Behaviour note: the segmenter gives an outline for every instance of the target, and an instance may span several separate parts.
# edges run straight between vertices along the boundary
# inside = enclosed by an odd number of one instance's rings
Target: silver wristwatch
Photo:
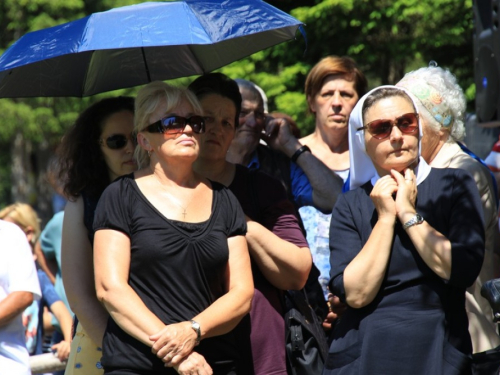
[[[410,220],[405,223],[404,222],[403,229],[407,230],[406,229],[408,228],[415,225],[421,224],[424,220],[424,219],[420,214],[416,213]]]
[[[190,320],[191,324],[191,328],[195,331],[197,335],[196,344],[197,345],[200,343],[201,339],[201,329],[199,323],[193,320]]]

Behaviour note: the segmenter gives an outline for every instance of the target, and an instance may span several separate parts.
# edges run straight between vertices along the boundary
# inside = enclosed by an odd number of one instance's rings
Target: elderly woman
[[[363,96],[353,110],[349,125],[351,191],[340,196],[334,209],[330,235],[331,261],[331,278],[329,287],[349,306],[334,329],[331,347],[324,374],[470,374],[472,345],[467,328],[467,316],[465,310],[465,289],[473,283],[480,270],[484,253],[484,230],[479,195],[473,179],[464,171],[457,169],[432,169],[419,155],[420,128],[417,106],[405,90],[394,86],[382,86]]]
[[[406,74],[397,86],[406,88],[416,97],[423,129],[422,146],[422,156],[432,168],[459,168],[468,171],[474,179],[480,193],[485,225],[485,259],[479,276],[471,287],[467,289],[466,300],[466,307],[469,319],[469,330],[472,340],[474,353],[485,351],[500,345],[500,338],[497,331],[497,326],[492,319],[492,311],[487,300],[480,295],[481,285],[486,281],[500,277],[500,247],[498,243],[498,229],[497,200],[492,176],[488,168],[475,158],[464,151],[464,146],[460,143],[463,139],[465,131],[464,120],[466,109],[466,100],[463,92],[452,73],[439,67],[425,67]]]
[[[135,128],[138,144],[136,155],[140,170],[117,180],[104,191],[97,207],[94,223],[95,234],[94,257],[97,295],[111,315],[104,335],[102,363],[107,374],[175,374],[176,370],[182,374],[236,374],[238,354],[235,348],[236,343],[231,331],[249,310],[253,293],[249,256],[245,239],[246,222],[238,202],[229,190],[220,184],[210,181],[193,171],[192,165],[198,156],[200,133],[204,133],[205,125],[200,105],[193,94],[186,90],[172,87],[162,82],[153,82],[143,87],[137,94]]]

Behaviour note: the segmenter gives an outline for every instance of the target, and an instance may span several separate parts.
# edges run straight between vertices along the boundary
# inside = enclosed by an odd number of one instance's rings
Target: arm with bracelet
[[[265,141],[269,146],[282,152],[300,167],[299,176],[302,172],[306,176],[312,189],[312,202],[299,202],[298,206],[307,205],[312,205],[324,213],[330,213],[334,205],[339,194],[342,192],[343,180],[333,172],[321,161],[313,155],[310,149],[307,145],[302,145],[296,137],[291,133],[290,126],[284,118],[276,118],[268,117],[266,124],[266,136]],[[298,179],[292,174],[292,185]],[[296,190],[294,185],[292,190]]]

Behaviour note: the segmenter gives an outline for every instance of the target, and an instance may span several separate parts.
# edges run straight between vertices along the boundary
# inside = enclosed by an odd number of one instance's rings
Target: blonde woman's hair
[[[29,226],[33,231],[33,235],[31,241],[32,248],[36,243],[41,233],[40,224],[40,220],[35,210],[28,204],[24,203],[17,202],[6,207],[0,211],[0,219],[8,218],[16,224],[26,233]]]
[[[145,129],[149,124],[149,118],[156,110],[164,98],[167,104],[166,113],[170,112],[181,104],[182,101],[187,101],[192,107],[195,114],[202,115],[203,111],[201,106],[195,95],[190,91],[186,89],[172,86],[166,83],[159,81],[153,81],[139,90],[135,100],[135,110],[134,133],[137,134]],[[135,150],[134,156],[138,164],[139,169],[149,165],[150,160],[147,152],[138,145]]]

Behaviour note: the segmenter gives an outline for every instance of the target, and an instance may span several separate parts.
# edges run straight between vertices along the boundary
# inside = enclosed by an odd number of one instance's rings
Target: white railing
[[[33,375],[36,374],[41,374],[49,372],[59,371],[64,370],[66,366],[66,362],[62,362],[52,353],[47,353],[43,354],[30,356],[30,364],[31,370]]]

